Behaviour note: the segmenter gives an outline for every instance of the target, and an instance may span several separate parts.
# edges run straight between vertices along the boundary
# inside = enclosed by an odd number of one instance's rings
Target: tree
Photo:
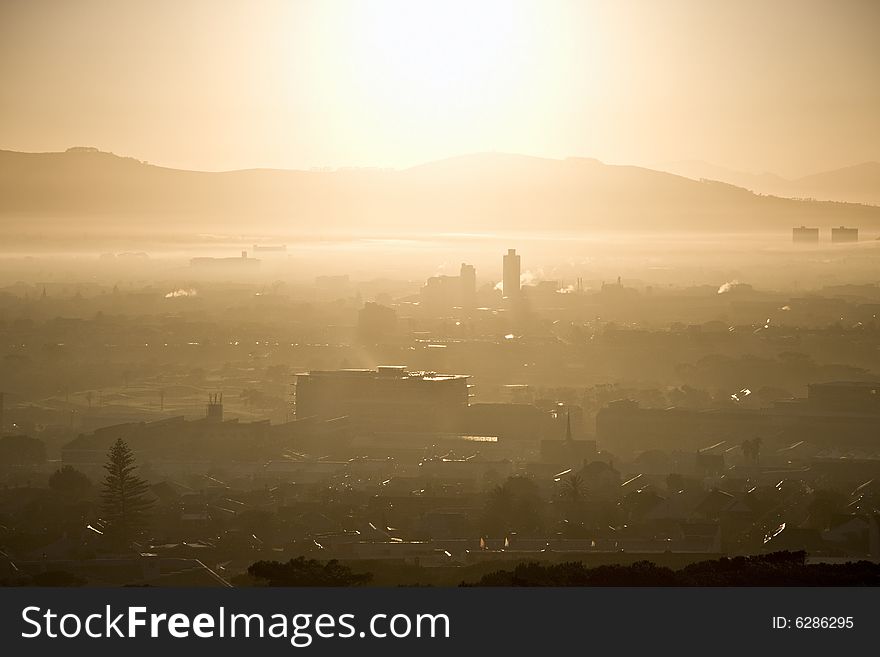
[[[580,475],[575,473],[570,475],[563,481],[560,494],[563,499],[574,505],[579,505],[583,498],[584,481]]]
[[[524,535],[535,536],[542,534],[544,525],[543,510],[543,502],[536,484],[530,479],[518,476],[507,478],[503,485],[495,488],[489,494],[481,528],[489,535],[500,536],[513,532]]]
[[[591,525],[587,522],[590,518],[590,506],[587,499],[585,482],[579,474],[574,473],[563,479],[556,496],[555,502],[563,522],[562,535],[567,538],[588,538],[592,534]]]
[[[748,464],[755,465],[759,465],[760,451],[762,441],[761,437],[759,436],[749,440],[744,440],[741,446],[745,460]]]
[[[284,563],[275,561],[259,561],[251,565],[248,569],[248,574],[263,584],[269,586],[298,586],[345,587],[361,586],[367,584],[372,578],[371,573],[354,573],[351,568],[333,560],[324,563],[316,560],[300,557]]]
[[[60,469],[55,471],[49,478],[49,487],[54,491],[70,501],[76,501],[81,499],[88,495],[92,487],[92,483],[86,475],[69,465],[65,465]]]
[[[512,570],[500,570],[484,575],[474,586],[646,586],[650,587],[669,586],[686,587],[701,586],[876,586],[880,581],[880,565],[868,561],[850,562],[843,564],[807,563],[805,551],[793,552],[784,551],[772,553],[695,562],[679,570],[675,570],[646,561],[638,561],[628,565],[616,564],[588,567],[581,562],[549,563],[528,562],[519,564]]]
[[[153,503],[146,495],[149,485],[134,474],[136,467],[134,463],[134,456],[124,440],[120,438],[114,444],[108,453],[108,460],[104,467],[108,474],[103,482],[102,495],[103,505],[108,525],[108,533],[125,545],[146,526],[148,512]]]
[[[48,572],[38,573],[31,577],[30,586],[47,587],[80,587],[85,585],[88,581],[77,575],[63,571],[46,571]]]
[[[12,435],[0,438],[0,465],[15,466],[37,465],[45,462],[46,456],[45,445],[41,440],[22,435]]]
[[[574,473],[565,478],[562,482],[558,495],[558,500],[561,506],[563,514],[568,521],[573,522],[580,521],[584,504],[584,482],[582,478],[579,474]]]

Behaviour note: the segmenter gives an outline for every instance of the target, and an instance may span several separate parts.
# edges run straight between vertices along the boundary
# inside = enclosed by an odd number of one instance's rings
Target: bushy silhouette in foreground
[[[522,563],[512,570],[500,570],[484,575],[475,586],[742,586],[880,586],[880,564],[864,561],[841,564],[807,564],[805,551],[793,552],[784,551],[755,556],[727,558],[698,562],[679,570],[658,566],[645,560],[628,565],[608,565],[589,568],[579,561],[556,564]]]
[[[248,569],[248,574],[268,586],[323,586],[327,587],[348,586],[360,586],[366,584],[372,579],[372,575],[368,573],[355,573],[350,568],[332,560],[325,563],[316,560],[300,557],[284,563],[276,561],[259,561],[251,565]]]
[[[87,583],[86,580],[74,574],[63,571],[47,571],[31,575],[21,574],[20,576],[2,579],[0,579],[0,586],[7,587],[78,587],[83,586]]]

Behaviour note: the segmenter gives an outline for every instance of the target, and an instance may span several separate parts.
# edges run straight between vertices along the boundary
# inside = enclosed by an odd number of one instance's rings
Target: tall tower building
[[[508,253],[503,258],[503,295],[509,299],[518,299],[520,294],[520,279],[521,271],[520,256],[516,254],[516,249],[508,249]]]
[[[468,309],[473,308],[475,304],[476,294],[476,275],[474,266],[463,263],[461,265],[459,281],[461,288],[461,304],[463,308]]]

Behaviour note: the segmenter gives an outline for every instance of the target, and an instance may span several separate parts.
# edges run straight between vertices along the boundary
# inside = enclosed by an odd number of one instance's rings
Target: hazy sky
[[[480,151],[503,151],[555,157],[588,156],[615,163],[653,164],[697,158],[737,169],[799,175],[880,158],[880,2],[873,0],[610,1],[606,2],[501,1],[181,0],[1,0],[0,5],[0,148],[41,152],[86,144],[170,166],[213,170],[250,167],[377,166],[402,167],[447,156]]]

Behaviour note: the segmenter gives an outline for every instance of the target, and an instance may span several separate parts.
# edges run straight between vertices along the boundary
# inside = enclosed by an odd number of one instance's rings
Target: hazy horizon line
[[[78,149],[95,151],[102,154],[107,154],[126,159],[133,159],[148,165],[171,170],[198,173],[230,173],[252,171],[329,172],[362,171],[400,172],[412,170],[422,166],[464,158],[483,156],[501,156],[560,162],[571,160],[590,160],[606,166],[635,167],[666,173],[686,178],[691,177],[670,171],[667,168],[681,164],[700,164],[738,174],[746,174],[755,176],[770,175],[789,181],[829,172],[843,170],[871,164],[880,164],[880,158],[860,161],[840,166],[836,166],[796,176],[784,175],[768,169],[760,171],[745,170],[699,158],[689,158],[672,160],[662,163],[614,162],[587,155],[552,156],[510,151],[469,151],[425,160],[403,167],[375,165],[314,165],[306,168],[263,165],[216,169],[175,166],[141,158],[135,155],[123,154],[97,146],[76,144],[61,150],[21,150],[9,147],[1,147],[0,151],[28,155],[41,155],[64,154]]]

